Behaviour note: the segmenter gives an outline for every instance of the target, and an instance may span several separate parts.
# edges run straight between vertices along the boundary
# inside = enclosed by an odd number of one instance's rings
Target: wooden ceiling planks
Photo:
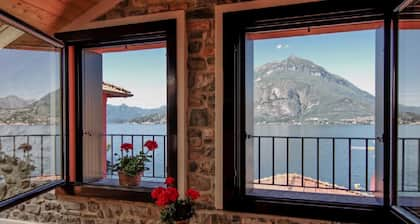
[[[1,9],[18,18],[36,28],[48,34],[52,35],[66,25],[100,2],[102,0],[0,0],[0,9]],[[44,49],[48,47],[48,45],[42,41],[28,34],[25,34],[20,36],[8,46],[8,48],[23,49],[35,49],[38,45],[40,49]]]
[[[48,34],[52,34],[54,33],[77,17],[81,15],[90,8],[97,4],[101,0],[0,0],[0,8],[5,11],[19,18],[25,22]]]

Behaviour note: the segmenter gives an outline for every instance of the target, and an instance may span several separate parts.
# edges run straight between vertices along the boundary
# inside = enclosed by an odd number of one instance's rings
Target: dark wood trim
[[[340,25],[348,23],[354,23],[376,21],[380,20],[384,21],[384,47],[385,51],[384,66],[385,86],[389,86],[390,82],[390,33],[391,25],[390,12],[393,8],[388,4],[376,7],[371,3],[353,2],[349,5],[330,1],[311,3],[289,6],[229,13],[223,14],[223,41],[224,45],[223,52],[224,74],[231,74],[223,76],[224,84],[223,128],[224,132],[223,148],[228,149],[223,151],[224,181],[224,208],[228,210],[287,215],[310,218],[319,218],[339,221],[366,222],[377,222],[381,220],[386,223],[386,218],[389,214],[389,206],[335,203],[316,201],[307,201],[288,199],[279,199],[250,196],[245,194],[245,155],[243,143],[246,136],[244,122],[245,112],[244,108],[245,102],[245,79],[244,74],[246,61],[244,49],[245,45],[245,34],[251,32],[265,32],[275,30],[281,30],[294,29],[311,26]],[[390,126],[389,122],[384,128],[385,151],[384,174],[388,177],[384,178],[384,203],[389,205],[389,169],[388,162],[390,157],[389,148],[389,136]],[[385,98],[384,103],[389,106],[389,87],[384,87]],[[385,121],[390,118],[389,108],[386,108],[384,117]]]
[[[83,109],[82,105],[83,99],[83,78],[82,74],[83,70],[82,65],[82,49],[78,46],[74,46],[75,67],[75,83],[76,89],[75,93],[76,95],[75,100],[76,100],[75,104],[76,116],[75,115],[76,121],[76,128],[75,132],[76,140],[75,156],[76,160],[75,182],[77,184],[83,184],[83,115]]]
[[[398,186],[398,90],[398,60],[399,54],[398,50],[399,32],[399,20],[398,15],[395,15],[393,19],[392,30],[392,56],[391,89],[391,131],[390,142],[391,146],[390,151],[391,149],[390,184],[390,205],[397,205],[398,190],[397,192]]]
[[[383,200],[384,206],[388,211],[390,208],[390,195],[391,191],[390,186],[391,156],[390,137],[391,131],[391,91],[391,70],[392,66],[391,55],[391,49],[392,43],[391,39],[392,13],[391,7],[390,10],[386,12],[386,15],[384,19],[384,75],[383,98],[384,117],[383,122],[383,177]]]
[[[168,26],[166,31],[167,33],[166,39],[167,59],[167,125],[167,133],[168,137],[167,142],[167,152],[168,156],[167,161],[168,171],[168,175],[176,179],[178,178],[177,171],[177,165],[178,161],[177,154],[177,138],[178,134],[177,132],[178,124],[177,113],[178,115],[177,88],[177,82],[178,84],[177,75],[177,42],[176,31],[177,29],[175,20],[174,19],[172,25]]]
[[[6,12],[1,9],[0,10],[0,20],[6,22],[6,23],[15,27],[29,34],[46,42],[58,48],[62,48],[64,47],[63,43],[59,40],[43,32],[36,28]]]
[[[61,79],[61,109],[62,107],[61,114],[61,131],[62,135],[61,146],[61,168],[62,172],[61,174],[62,178],[67,182],[66,183],[70,180],[69,171],[69,134],[68,136],[69,130],[69,100],[68,96],[69,94],[68,61],[67,59],[68,51],[67,47],[64,47],[61,53],[61,64],[62,68],[61,70],[62,74]]]
[[[79,31],[75,31],[56,34],[56,37],[63,40],[66,45],[71,45],[75,47],[76,79],[76,179],[75,183],[62,192],[77,195],[103,197],[124,200],[145,201],[149,201],[150,193],[150,189],[130,190],[117,187],[99,187],[86,184],[83,179],[83,104],[83,67],[82,56],[83,50],[91,48],[105,48],[124,45],[137,44],[149,44],[165,42],[167,53],[167,120],[167,159],[168,175],[177,178],[177,79],[176,20],[165,20],[163,21],[135,24]]]
[[[263,9],[257,9],[238,12],[224,13],[225,16],[241,17],[240,23],[246,23],[245,32],[256,32],[270,30],[283,30],[295,28],[322,26],[338,24],[355,23],[379,20],[383,20],[384,15],[387,4],[377,4],[377,2],[367,1],[354,1],[348,2],[327,0],[327,1],[316,2],[269,8]]]
[[[0,211],[2,211],[9,208],[14,206],[31,199],[44,193],[54,189],[59,186],[60,186],[64,185],[65,181],[63,180],[58,180],[40,186],[35,188],[32,190],[22,193],[19,194],[8,199],[1,201],[0,202]]]
[[[162,20],[162,21],[142,23],[138,24],[132,24],[117,26],[85,30],[60,33],[55,34],[56,38],[62,40],[70,45],[83,45],[84,48],[92,47],[111,46],[134,43],[143,43],[165,41],[168,28],[174,24],[174,20]]]
[[[419,223],[420,221],[416,216],[412,214],[408,211],[398,206],[392,206],[391,210],[390,214],[391,213],[396,223],[415,224]]]

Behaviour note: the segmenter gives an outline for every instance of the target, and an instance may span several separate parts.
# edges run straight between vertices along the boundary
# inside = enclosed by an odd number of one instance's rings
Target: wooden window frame
[[[420,29],[420,16],[418,13],[418,9],[410,9],[410,6],[416,1],[412,0],[403,0],[398,6],[394,8],[392,18],[392,29],[391,33],[392,37],[392,78],[391,87],[392,91],[391,96],[391,146],[391,156],[392,160],[391,169],[391,178],[390,182],[391,190],[390,195],[391,213],[400,220],[405,223],[419,223],[420,219],[404,208],[398,205],[398,165],[399,161],[398,156],[398,130],[399,122],[398,124],[399,92],[399,88],[398,84],[399,76],[399,30]]]
[[[130,24],[76,31],[72,31],[56,34],[56,37],[64,41],[68,49],[74,50],[75,84],[75,107],[76,111],[75,122],[75,163],[73,169],[69,171],[75,173],[69,177],[69,183],[64,187],[58,190],[59,194],[75,195],[91,197],[98,197],[122,200],[151,202],[150,193],[152,189],[148,188],[137,188],[134,190],[116,186],[103,186],[91,185],[83,183],[83,158],[82,143],[83,139],[82,132],[82,86],[81,82],[82,72],[82,64],[81,57],[83,49],[105,47],[113,47],[117,50],[116,46],[121,45],[140,44],[144,44],[148,46],[159,46],[154,44],[159,42],[166,41],[167,57],[168,78],[172,83],[167,87],[168,106],[167,114],[170,114],[172,119],[167,118],[167,131],[168,135],[167,142],[167,175],[178,179],[177,151],[177,129],[178,125],[177,118],[177,30],[177,23],[176,19],[168,19],[159,21]]]
[[[65,59],[66,51],[62,42],[56,38],[52,37],[36,28],[0,9],[0,20],[35,37],[48,43],[57,48],[61,49],[60,60],[60,79],[61,115],[60,122],[61,120],[61,149],[62,153],[61,160],[61,180],[56,180],[40,186],[29,191],[21,193],[0,202],[0,211],[2,211],[18,204],[31,199],[65,184],[68,171],[67,166],[68,150],[68,140],[67,136],[68,130],[68,124],[67,97],[68,91],[67,84],[66,67],[67,65],[64,59]]]
[[[332,25],[357,23],[375,21],[383,21],[385,33],[384,38],[384,65],[385,85],[384,89],[385,101],[390,99],[390,88],[388,88],[390,69],[390,51],[391,9],[394,5],[377,5],[373,2],[365,2],[339,3],[331,1],[325,1],[286,6],[227,13],[223,14],[223,128],[223,206],[226,210],[273,214],[344,221],[359,221],[364,222],[381,220],[386,221],[390,216],[389,208],[390,182],[389,173],[390,169],[389,130],[389,121],[384,128],[384,174],[383,205],[364,205],[340,203],[336,202],[332,203],[317,201],[285,199],[245,195],[245,156],[243,142],[246,137],[244,112],[245,80],[241,78],[246,70],[245,37],[247,32],[269,32],[275,30],[298,29],[302,27],[315,26],[319,27]],[[388,107],[384,113],[385,119],[390,118],[390,112]],[[280,33],[271,32],[275,35],[285,35]],[[258,38],[257,34],[254,38]]]

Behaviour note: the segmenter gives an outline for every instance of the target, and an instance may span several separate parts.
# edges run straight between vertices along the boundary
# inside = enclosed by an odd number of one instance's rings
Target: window
[[[40,192],[50,189],[63,182],[63,168],[62,164],[63,150],[63,134],[64,129],[62,107],[62,73],[61,68],[62,46],[54,40],[34,31],[20,22],[0,13],[0,65],[1,69],[0,102],[0,208],[10,206],[20,201],[34,196]]]
[[[396,39],[396,64],[395,68],[396,78],[396,102],[399,102],[395,106],[398,112],[395,116],[396,120],[394,130],[396,130],[395,135],[396,149],[395,158],[397,166],[395,166],[396,182],[395,190],[396,198],[395,203],[397,211],[399,211],[412,222],[419,223],[420,221],[420,142],[419,127],[420,103],[419,99],[420,93],[418,86],[418,81],[420,80],[419,67],[416,59],[418,58],[420,46],[417,39],[420,38],[420,21],[415,17],[419,4],[414,3],[407,6],[399,15],[399,20],[396,20],[396,27],[394,35]]]
[[[383,46],[376,46],[376,37],[381,34],[381,22],[335,26],[311,27],[311,31],[300,29],[250,33],[246,34],[246,44],[253,47],[245,49],[248,65],[255,64],[249,74],[250,83],[245,88],[246,132],[249,136],[246,142],[246,166],[247,186],[246,193],[250,195],[285,197],[352,203],[378,204],[382,202],[375,197],[375,184],[379,183],[376,172],[375,121],[375,75],[382,76],[376,71],[376,57],[382,57]]]
[[[176,24],[174,20],[163,21],[104,28],[93,30],[64,33],[57,35],[75,48],[75,61],[79,69],[75,80],[79,98],[76,98],[76,129],[80,135],[76,136],[77,146],[75,150],[76,157],[74,182],[81,185],[81,195],[106,197],[131,200],[150,200],[150,192],[152,188],[163,184],[166,176],[177,177],[177,125],[176,38],[175,34]],[[145,170],[139,179],[130,184],[125,181],[125,177],[120,175],[120,169],[116,166],[121,158],[135,156],[148,151],[144,146],[148,140],[154,141],[159,145],[155,151],[149,152],[150,158],[145,164]],[[126,143],[134,147],[126,151],[121,146]]]
[[[385,159],[390,146],[386,143],[386,122],[388,109],[385,100],[389,90],[385,85],[389,78],[386,74],[384,61],[386,56],[384,16],[381,9],[366,5],[336,5],[331,2],[321,2],[266,9],[224,14],[223,21],[224,104],[223,109],[224,206],[228,209],[246,211],[331,218],[331,214],[352,220],[362,219],[369,220],[385,203],[387,169]]]
[[[167,124],[166,120],[167,114],[167,94],[166,41],[156,43],[103,47],[85,49],[87,57],[96,57],[101,58],[102,62],[101,72],[99,72],[98,77],[102,81],[101,88],[102,93],[100,99],[87,99],[88,105],[83,105],[96,111],[98,107],[103,108],[102,115],[98,117],[98,112],[94,113],[93,117],[89,117],[89,111],[86,115],[84,129],[88,130],[89,123],[96,119],[95,125],[102,123],[103,136],[98,143],[102,145],[102,150],[91,150],[92,136],[85,136],[84,152],[89,152],[84,155],[87,161],[84,165],[84,182],[91,184],[103,186],[124,186],[117,166],[120,158],[136,156],[142,151],[152,157],[145,164],[146,170],[144,171],[138,186],[130,186],[131,188],[142,187],[150,187],[164,183],[167,171],[166,162],[167,148]],[[159,147],[154,151],[147,152],[144,146],[147,141],[155,141]],[[120,147],[126,143],[130,144],[134,147],[126,151]],[[85,83],[87,89],[84,96],[89,97],[91,86]],[[101,106],[95,105],[92,101],[102,104]],[[87,63],[83,65],[89,67],[93,65]],[[102,158],[100,161],[94,158]]]

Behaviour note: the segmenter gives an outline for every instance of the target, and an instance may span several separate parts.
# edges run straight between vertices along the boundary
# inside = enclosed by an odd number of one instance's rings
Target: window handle
[[[383,136],[378,136],[375,138],[378,142],[383,143],[384,141],[384,134],[381,135]]]
[[[253,135],[248,134],[250,133],[245,132],[245,138],[248,139],[252,139],[253,137]]]

